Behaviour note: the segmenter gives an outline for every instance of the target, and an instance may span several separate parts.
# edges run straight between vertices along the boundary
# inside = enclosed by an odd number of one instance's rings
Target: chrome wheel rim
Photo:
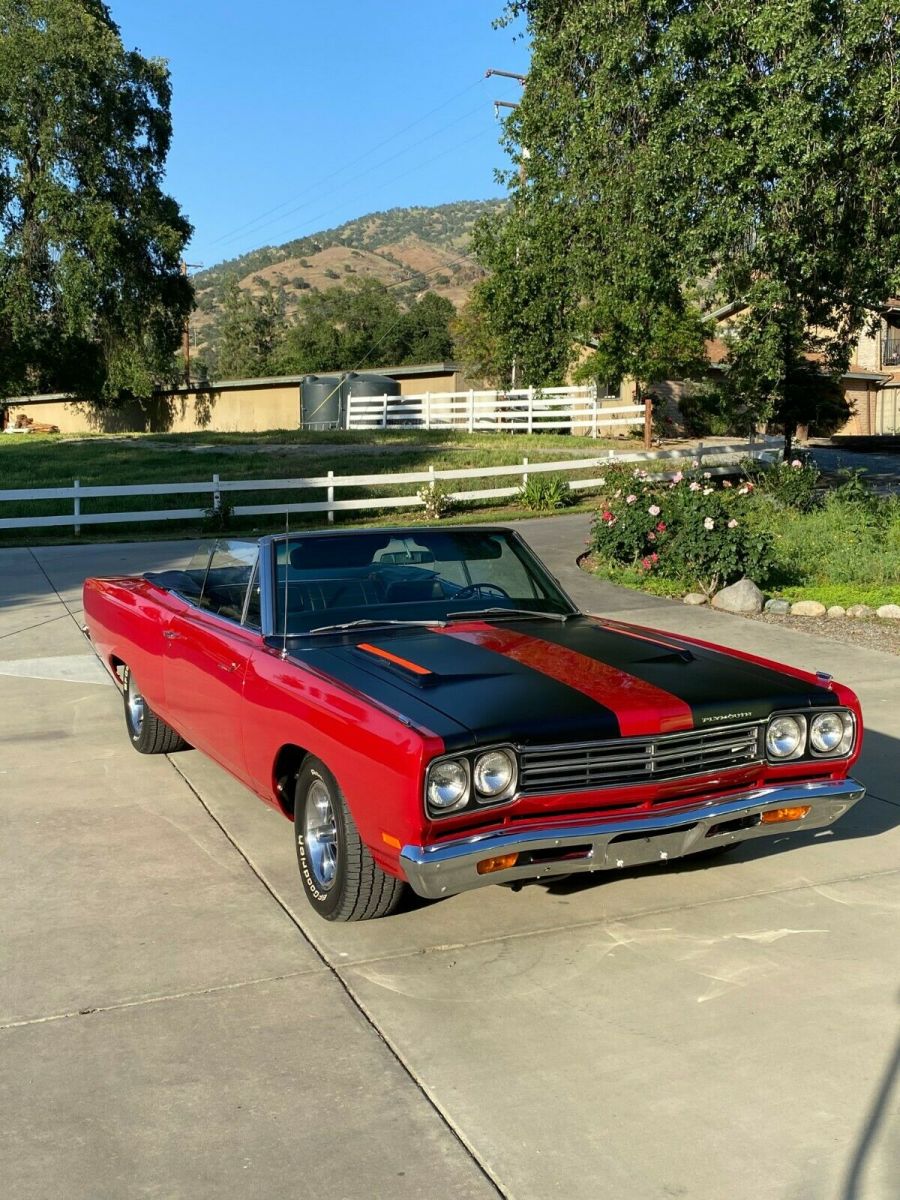
[[[310,868],[318,886],[324,890],[328,889],[334,881],[337,863],[337,835],[335,818],[329,791],[321,780],[315,779],[307,792],[304,820],[304,843]]]
[[[133,677],[129,674],[126,698],[126,703],[129,716],[129,722],[134,736],[140,735],[144,719],[144,698],[134,685]]]

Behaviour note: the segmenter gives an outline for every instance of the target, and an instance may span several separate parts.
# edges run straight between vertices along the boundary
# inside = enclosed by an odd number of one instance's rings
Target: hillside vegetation
[[[236,284],[249,296],[270,301],[287,323],[302,315],[302,300],[311,292],[323,292],[368,281],[388,288],[401,306],[408,307],[432,292],[460,308],[483,271],[468,255],[473,225],[482,214],[498,209],[503,200],[457,202],[436,207],[409,207],[368,214],[345,224],[275,246],[262,247],[198,273],[194,278],[198,308],[191,321],[196,352],[215,369],[221,348],[223,315],[230,289]]]

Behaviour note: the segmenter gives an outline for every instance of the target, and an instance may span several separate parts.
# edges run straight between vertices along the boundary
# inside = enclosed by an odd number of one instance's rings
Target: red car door
[[[230,620],[200,609],[189,609],[174,617],[165,633],[164,677],[168,711],[175,726],[192,745],[206,753],[239,778],[246,781],[247,773],[243,750],[242,727],[242,704],[244,681],[250,655],[260,643],[259,633]]]

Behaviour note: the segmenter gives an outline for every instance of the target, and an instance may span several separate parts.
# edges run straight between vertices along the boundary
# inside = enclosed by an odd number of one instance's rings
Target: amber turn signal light
[[[811,806],[795,806],[793,807],[785,807],[767,811],[761,814],[761,823],[766,824],[770,824],[795,821],[802,819],[809,813]]]
[[[515,866],[519,857],[517,852],[512,854],[503,855],[485,859],[478,863],[476,869],[479,875],[487,874],[509,868]]]

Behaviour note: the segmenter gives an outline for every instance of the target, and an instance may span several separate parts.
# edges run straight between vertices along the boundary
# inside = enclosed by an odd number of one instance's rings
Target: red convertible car
[[[748,839],[828,826],[865,794],[848,772],[861,751],[861,713],[855,694],[830,679],[688,639],[581,613],[520,537],[506,528],[416,528],[294,534],[209,546],[185,569],[84,582],[85,631],[124,695],[125,722],[132,744],[144,754],[198,747],[293,821],[302,885],[315,911],[332,920],[372,919],[394,911],[407,883],[422,897],[442,898],[477,886],[645,864],[723,850]]]

